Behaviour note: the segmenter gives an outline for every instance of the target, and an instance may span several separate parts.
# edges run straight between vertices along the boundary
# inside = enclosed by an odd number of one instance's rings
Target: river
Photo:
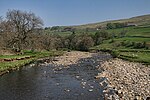
[[[111,56],[106,54],[98,53],[94,54],[92,54],[92,57],[85,58],[81,58],[76,64],[71,64],[66,67],[62,65],[57,65],[50,63],[48,64],[40,63],[33,67],[29,65],[24,67],[20,70],[12,72],[8,74],[6,74],[0,77],[0,100],[103,100],[103,87],[98,84],[104,79],[95,79],[94,76],[101,72],[98,70],[96,66],[100,66],[100,63],[111,58]]]

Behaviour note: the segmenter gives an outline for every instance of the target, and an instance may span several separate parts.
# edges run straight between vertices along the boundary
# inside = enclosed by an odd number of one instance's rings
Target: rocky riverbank
[[[55,64],[56,65],[61,65],[66,66],[77,63],[80,59],[92,57],[92,53],[93,55],[94,53],[85,52],[75,51],[70,51],[72,52],[68,52],[64,53],[64,55],[56,57],[54,59],[51,63]]]
[[[96,77],[106,77],[108,85],[108,86],[104,92],[111,90],[113,90],[115,91],[113,97],[111,94],[109,97],[110,99],[117,98],[119,100],[150,100],[150,65],[143,65],[139,63],[137,63],[126,61],[119,59],[112,59],[114,60],[110,60],[103,63],[100,68],[102,70],[103,68],[104,72],[97,75],[99,76]]]

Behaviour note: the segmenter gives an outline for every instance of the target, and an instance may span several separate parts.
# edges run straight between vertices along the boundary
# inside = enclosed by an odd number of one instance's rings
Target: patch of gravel
[[[77,63],[80,59],[85,58],[92,57],[92,55],[93,53],[86,52],[74,51],[70,51],[72,52],[68,52],[64,53],[64,55],[57,57],[56,56],[52,62],[53,64],[57,65],[61,65],[66,66]]]
[[[105,62],[101,65],[100,69],[102,69],[105,71],[102,73],[98,74],[98,77],[106,77],[108,82],[109,86],[106,90],[110,89],[110,88],[115,91],[113,96],[109,96],[111,97],[110,99],[112,100],[114,98],[120,100],[149,100],[150,94],[150,65],[142,65],[141,63],[137,63],[126,61],[119,59],[116,58]]]

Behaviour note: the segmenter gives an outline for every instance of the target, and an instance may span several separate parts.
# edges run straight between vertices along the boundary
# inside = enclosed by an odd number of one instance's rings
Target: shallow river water
[[[70,65],[67,67],[54,65],[52,64],[43,64],[41,63],[33,67],[27,66],[23,67],[21,70],[9,73],[4,75],[0,77],[0,100],[103,100],[103,92],[102,92],[104,87],[102,87],[98,84],[104,79],[94,79],[94,75],[95,77],[100,71],[97,70],[96,66],[101,64],[100,63],[103,61],[107,60],[111,58],[111,56],[106,54],[93,54],[93,56],[89,58],[81,59],[79,60],[77,64]]]

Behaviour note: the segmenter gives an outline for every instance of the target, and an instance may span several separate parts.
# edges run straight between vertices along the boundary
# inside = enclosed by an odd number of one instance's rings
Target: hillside
[[[134,17],[133,18],[121,20],[111,21],[103,22],[103,24],[109,22],[113,23],[120,22],[131,22],[131,21],[136,24],[137,24],[137,26],[125,27],[124,28],[108,29],[104,30],[107,31],[109,33],[114,33],[115,37],[116,35],[117,37],[105,40],[100,44],[96,46],[91,48],[91,50],[97,50],[108,51],[112,53],[114,55],[120,58],[128,60],[133,61],[141,62],[150,64],[150,15],[146,15],[142,16]],[[121,37],[119,37],[119,34],[122,32],[126,32],[125,36]],[[89,24],[90,28],[92,25],[91,23],[91,25]],[[97,24],[92,24],[95,25]],[[85,26],[86,28],[86,25]]]
[[[45,28],[45,32],[51,34],[58,34],[62,36],[66,36],[67,35],[72,34],[73,31],[78,34],[81,34],[85,32],[89,34],[96,34],[94,33],[98,30],[96,29],[106,29],[106,25],[109,23],[123,23],[121,24],[126,23],[128,26],[128,24],[131,25],[129,24],[133,25],[132,24],[137,26],[139,27],[137,28],[141,27],[139,28],[146,27],[148,28],[145,30],[149,30],[150,22],[150,14],[146,15],[145,15],[134,17],[127,19],[113,20],[101,22],[88,24],[83,25],[71,26],[59,26],[47,27]],[[119,32],[123,29],[121,28],[115,28],[117,29],[108,30],[108,32],[116,31]],[[138,29],[137,29],[134,33],[133,35],[140,36],[138,35],[139,34],[141,35],[139,32],[138,34],[136,35],[136,33],[135,32],[136,32]],[[130,26],[128,29],[128,27],[124,29],[130,30]],[[139,29],[139,30],[141,31],[141,29]]]
[[[71,26],[74,28],[80,29],[91,28],[96,28],[102,26],[100,27],[105,27],[107,23],[133,23],[139,25],[150,25],[150,14],[146,15],[138,16],[127,19],[113,20],[101,22],[88,24],[75,26]]]

